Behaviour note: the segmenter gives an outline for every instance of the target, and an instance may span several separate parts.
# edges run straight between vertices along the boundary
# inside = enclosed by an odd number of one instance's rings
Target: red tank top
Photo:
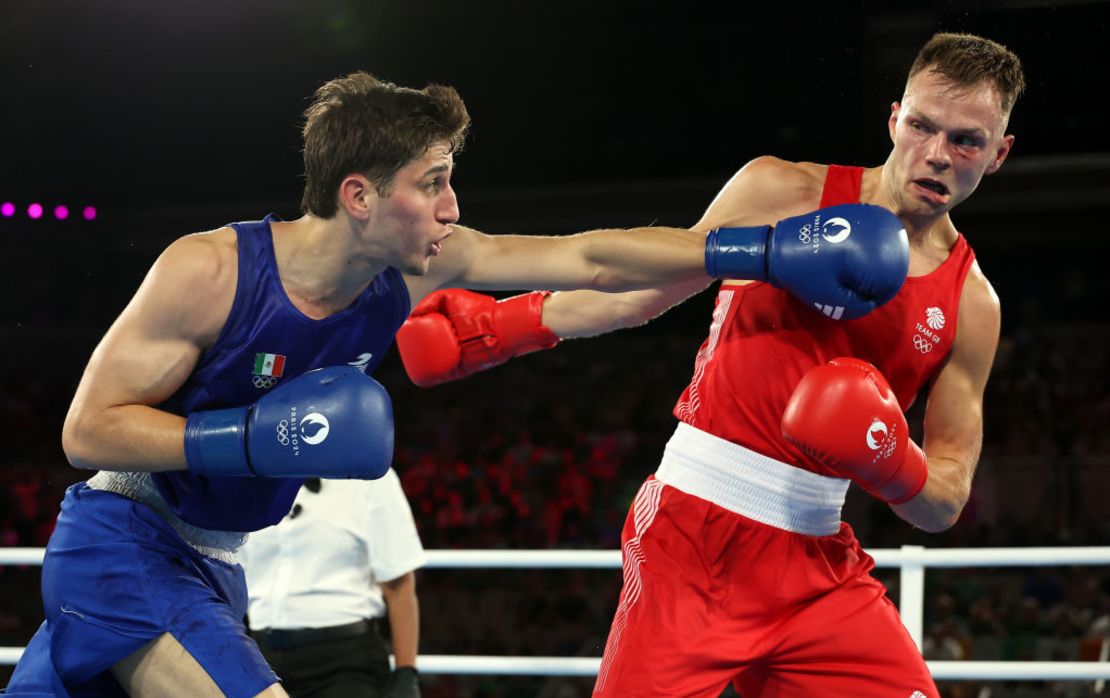
[[[886,376],[904,410],[909,408],[921,387],[934,377],[950,351],[956,332],[958,307],[964,281],[975,255],[961,234],[944,262],[927,275],[908,278],[894,299],[860,319],[837,322],[815,312],[785,292],[765,282],[720,286],[708,336],[696,355],[693,378],[674,408],[675,417],[695,427],[776,459],[824,475],[836,474],[808,459],[782,437],[780,422],[790,395],[807,370],[839,356],[854,356],[871,362]],[[863,167],[829,166],[820,206],[859,202]]]

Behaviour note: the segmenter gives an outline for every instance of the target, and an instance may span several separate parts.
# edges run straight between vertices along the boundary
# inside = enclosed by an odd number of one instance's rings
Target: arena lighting
[[[51,207],[38,202],[28,203],[23,210],[30,219],[39,220],[47,217],[48,212],[52,213],[54,219],[61,221],[76,217],[79,210],[82,218],[87,221],[94,221],[98,215],[96,207],[89,205],[78,207],[62,203],[55,204]],[[0,206],[0,218],[15,218],[23,206],[12,201],[1,201]]]

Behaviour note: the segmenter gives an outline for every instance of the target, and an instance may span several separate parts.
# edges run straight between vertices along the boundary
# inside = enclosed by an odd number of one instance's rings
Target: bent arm
[[[929,394],[924,421],[925,433],[923,447],[928,463],[928,476],[924,487],[918,495],[906,503],[891,507],[896,514],[913,525],[931,532],[943,531],[955,524],[970,496],[973,478],[981,451],[983,434],[983,396],[998,342],[1000,327],[1000,311],[998,298],[976,265],[969,274],[962,297],[957,337],[949,360],[938,376]]]
[[[419,605],[416,593],[415,573],[411,571],[398,578],[381,583],[383,598],[386,603],[392,641],[392,646],[397,668],[415,666],[418,652],[419,632]]]
[[[230,310],[237,270],[221,252],[209,234],[183,238],[172,244],[154,264],[138,291],[95,349],[83,375],[65,419],[62,437],[64,451],[71,464],[79,468],[151,472],[185,469],[184,436],[185,418],[153,407],[167,400],[184,384],[195,367],[204,347],[216,337]]]

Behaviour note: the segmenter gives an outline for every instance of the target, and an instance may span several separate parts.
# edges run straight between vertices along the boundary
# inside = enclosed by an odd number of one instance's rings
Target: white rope
[[[8,548],[0,548],[0,564],[8,564],[31,565],[41,566],[44,555],[44,549],[40,548],[18,547],[12,547]]]
[[[418,670],[428,674],[520,675],[569,676],[591,677],[597,675],[601,658],[523,657],[429,655],[421,655],[417,662]],[[1110,678],[1110,663],[1088,662],[968,661],[933,661],[927,663],[933,678],[939,680],[983,679],[992,680],[1082,680],[1089,681]]]
[[[437,674],[580,676],[585,677],[597,676],[601,658],[519,657],[431,655],[422,655],[418,658],[417,667],[422,673]],[[1110,678],[1110,663],[1089,662],[971,661],[927,661],[930,672],[935,680],[983,679],[988,680],[1078,680],[1091,681]]]
[[[927,567],[957,567],[962,568],[1032,566],[1110,565],[1110,546],[1092,547],[1058,547],[951,549],[929,549],[906,545],[901,549],[875,549],[866,551],[873,556],[878,567],[900,567],[906,562],[920,563]],[[619,550],[428,550],[428,568],[579,568],[618,569],[621,565]],[[41,565],[44,552],[42,548],[0,548],[0,564]]]
[[[1037,566],[1110,565],[1110,547],[928,549],[918,546],[905,546],[900,549],[877,549],[868,551],[874,558],[878,567],[902,567],[904,575],[920,575],[927,567],[959,567],[963,568]],[[581,568],[616,569],[621,566],[620,552],[614,550],[428,550],[427,568],[453,568],[486,569],[490,568],[553,569]],[[927,663],[936,680],[970,679],[993,680],[1058,680],[1101,681],[1110,679],[1110,662],[935,661]],[[418,660],[419,671],[429,674],[595,676],[600,665],[600,658],[460,656],[449,655],[421,655]],[[42,548],[0,548],[0,565],[42,565],[44,552]],[[903,610],[913,609],[914,619],[904,619],[908,628],[920,631],[923,584],[904,584],[902,591],[912,597],[901,599]],[[25,648],[0,646],[0,665],[14,665]],[[920,635],[914,636],[920,647]]]
[[[445,655],[419,655],[417,663],[418,670],[425,674],[593,677],[597,674],[601,658],[467,656]],[[927,663],[934,680],[960,680],[973,679],[1007,681],[1019,680],[1092,681],[1110,679],[1110,663],[1104,662],[959,661],[933,661]],[[0,647],[0,665],[15,665],[24,648]]]

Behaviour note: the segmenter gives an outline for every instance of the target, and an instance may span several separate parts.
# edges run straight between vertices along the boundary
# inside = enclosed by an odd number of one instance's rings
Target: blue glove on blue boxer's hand
[[[198,412],[188,415],[185,433],[186,460],[191,471],[215,477],[238,476],[347,478],[374,479],[381,477],[389,468],[393,454],[394,432],[391,400],[383,387],[357,367],[343,366],[313,370],[280,385],[250,406]]]
[[[821,313],[834,319],[852,319],[860,317],[893,298],[905,281],[909,263],[908,239],[900,219],[883,207],[866,204],[841,204],[783,220],[773,226],[719,228],[708,233],[706,244],[706,270],[713,277],[769,281]]]

